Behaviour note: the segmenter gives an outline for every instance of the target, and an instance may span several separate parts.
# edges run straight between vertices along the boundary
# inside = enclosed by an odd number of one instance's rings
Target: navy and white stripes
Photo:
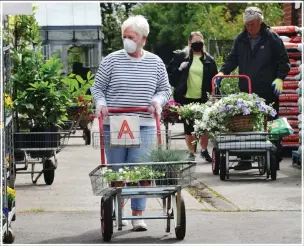
[[[148,107],[153,100],[159,103],[163,106],[167,103],[171,95],[171,90],[165,66],[161,59],[157,56],[151,53],[146,51],[143,57],[138,59],[131,58],[124,50],[119,50],[105,57],[101,63],[95,77],[95,82],[91,88],[91,92],[96,105],[107,105],[109,108],[114,107]],[[140,113],[140,118],[152,119],[152,116],[148,113]]]

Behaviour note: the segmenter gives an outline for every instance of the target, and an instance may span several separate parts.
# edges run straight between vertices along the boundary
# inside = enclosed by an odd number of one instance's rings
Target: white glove
[[[187,67],[189,62],[182,62],[178,70],[181,71],[185,68]]]
[[[101,117],[101,115],[103,119],[108,116],[108,110],[107,106],[103,105],[97,105],[96,108],[95,114],[97,118]]]
[[[161,114],[162,108],[160,104],[154,101],[153,101],[150,106],[149,105],[148,111],[150,114],[155,115],[155,113],[156,111],[159,116]]]

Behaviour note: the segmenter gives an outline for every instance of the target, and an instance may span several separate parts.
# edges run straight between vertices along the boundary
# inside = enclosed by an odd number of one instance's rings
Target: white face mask
[[[123,41],[125,51],[128,53],[132,54],[133,53],[136,51],[137,46],[136,42],[135,42],[132,40],[125,38]]]

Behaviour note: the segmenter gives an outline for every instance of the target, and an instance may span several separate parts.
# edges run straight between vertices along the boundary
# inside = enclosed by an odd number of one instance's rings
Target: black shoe
[[[207,149],[205,151],[201,151],[201,157],[206,160],[206,161],[211,163],[212,161],[212,159]]]
[[[195,161],[195,154],[194,153],[190,153],[188,159],[190,161]]]
[[[234,170],[248,170],[252,168],[252,163],[248,161],[243,161],[241,160],[235,167],[234,165]]]

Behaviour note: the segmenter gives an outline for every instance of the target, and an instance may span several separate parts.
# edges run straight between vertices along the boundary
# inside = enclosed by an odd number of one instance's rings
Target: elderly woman
[[[188,46],[174,57],[168,68],[170,83],[175,89],[174,92],[174,100],[182,105],[193,103],[206,103],[208,99],[207,96],[207,92],[211,92],[211,83],[212,79],[217,73],[217,68],[214,59],[204,50],[204,42],[202,34],[199,32],[192,32],[189,37],[188,42]],[[190,153],[190,159],[195,160],[195,148],[192,142],[193,142],[195,138],[192,134],[194,130],[193,123],[188,124],[186,121],[184,124],[184,130],[186,142]],[[212,163],[212,159],[209,154],[207,149],[208,143],[208,133],[206,133],[200,138],[201,149],[201,157],[207,161]]]
[[[143,49],[149,33],[149,25],[146,19],[142,16],[135,16],[127,19],[122,25],[122,37],[124,49],[112,53],[105,57],[101,63],[91,90],[96,106],[96,116],[105,118],[108,114],[108,108],[115,107],[149,107],[149,112],[134,114],[139,116],[140,120],[140,130],[142,135],[149,130],[155,132],[155,118],[153,118],[154,111],[160,113],[161,109],[169,100],[171,96],[171,90],[165,66],[161,59],[157,56]],[[151,147],[146,142],[139,148],[106,148],[107,164],[120,163],[131,163],[138,162],[140,157],[147,153]],[[132,216],[141,216],[146,207],[146,198],[133,198],[131,202]],[[132,220],[133,230],[138,231],[148,230],[143,220]],[[109,132],[110,128],[108,118],[104,122],[105,132]],[[123,219],[123,225],[128,225],[127,221]]]

